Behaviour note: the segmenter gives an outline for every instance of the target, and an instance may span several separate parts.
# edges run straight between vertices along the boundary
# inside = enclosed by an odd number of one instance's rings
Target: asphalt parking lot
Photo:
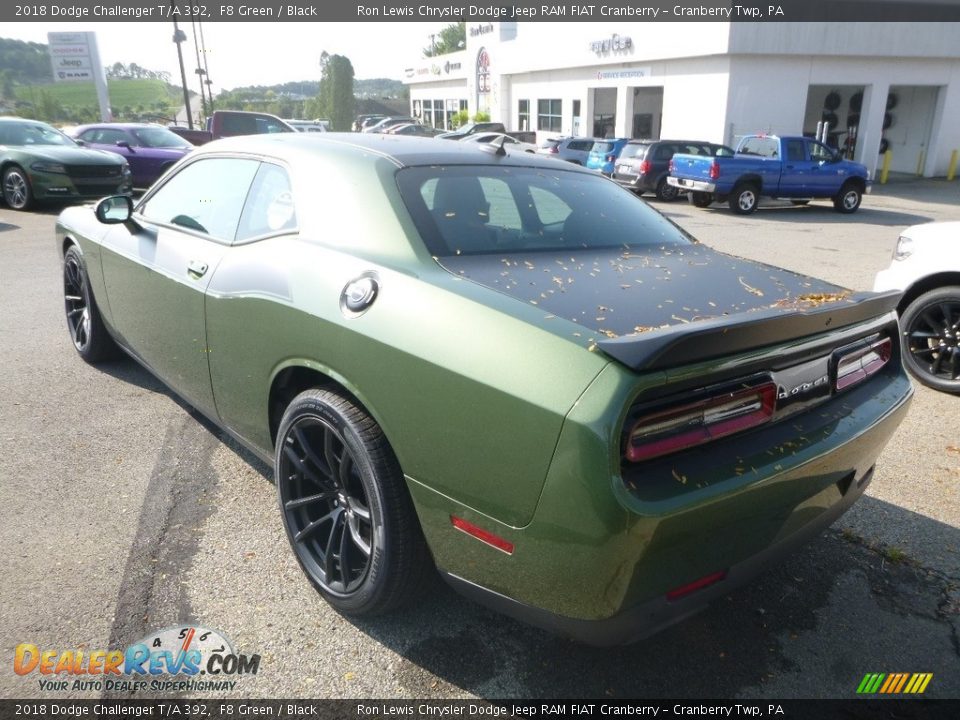
[[[395,617],[352,623],[330,610],[304,580],[289,550],[277,510],[271,469],[203,422],[133,361],[118,361],[96,369],[83,363],[70,345],[63,317],[60,263],[52,238],[56,212],[15,213],[0,205],[0,536],[4,548],[0,604],[0,697],[100,697],[101,691],[44,692],[35,673],[21,678],[10,669],[15,646],[26,641],[56,651],[118,649],[165,627],[190,623],[221,630],[241,653],[262,655],[258,674],[238,677],[234,691],[197,692],[190,696],[401,698],[675,698],[851,697],[867,672],[933,672],[926,696],[960,698],[960,399],[918,387],[908,418],[884,453],[867,495],[829,531],[784,563],[687,621],[634,646],[601,650],[576,645],[475,606],[436,581],[423,603]],[[879,187],[853,216],[839,215],[825,202],[803,207],[771,203],[745,219],[720,206],[701,211],[683,202],[655,205],[704,242],[725,251],[782,266],[857,289],[870,289],[874,274],[887,265],[899,231],[910,224],[959,217],[960,182],[914,181]]]

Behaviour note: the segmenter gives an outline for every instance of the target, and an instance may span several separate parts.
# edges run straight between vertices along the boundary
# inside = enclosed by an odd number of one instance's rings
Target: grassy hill
[[[89,122],[100,120],[94,83],[67,83],[22,84],[15,86],[16,114],[56,122]],[[182,93],[180,89],[157,79],[107,79],[109,99],[116,120],[135,120],[151,115],[172,116],[182,103]]]
[[[126,106],[134,107],[138,106],[151,107],[160,102],[167,104],[182,99],[179,89],[168,85],[161,80],[143,79],[117,79],[108,81],[108,91],[111,105],[115,108]],[[19,101],[34,102],[40,91],[47,91],[53,99],[65,106],[97,105],[97,101],[94,83],[73,82],[26,85],[16,86],[16,96]]]

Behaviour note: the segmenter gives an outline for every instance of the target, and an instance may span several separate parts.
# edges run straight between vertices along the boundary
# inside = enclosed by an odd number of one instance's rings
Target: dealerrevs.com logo
[[[37,675],[40,691],[110,691],[131,692],[233,690],[237,684],[236,676],[257,675],[261,656],[257,654],[246,655],[235,652],[230,640],[218,631],[196,626],[168,628],[147,636],[123,650],[48,649],[29,643],[20,643],[14,651],[13,670],[19,676]]]

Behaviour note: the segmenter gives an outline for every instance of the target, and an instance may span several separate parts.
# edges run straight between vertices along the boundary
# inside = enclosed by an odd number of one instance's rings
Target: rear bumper
[[[796,532],[753,556],[730,567],[722,580],[675,601],[660,597],[644,602],[608,618],[593,620],[565,617],[528,605],[449,573],[440,571],[445,581],[461,594],[492,609],[527,623],[590,645],[601,646],[625,645],[652,635],[699,612],[712,602],[751,580],[775,562],[790,555],[799,547],[816,537],[832,524],[862,496],[873,475],[872,466],[861,478],[850,478],[849,488],[840,501]]]
[[[490,518],[476,517],[476,521],[517,544],[513,556],[496,557],[496,565],[481,566],[479,553],[463,543],[455,553],[434,555],[445,579],[464,595],[523,621],[588,644],[611,645],[635,642],[695,613],[715,599],[731,591],[827,528],[860,498],[870,480],[877,457],[906,414],[913,391],[902,369],[897,366],[882,378],[848,394],[851,410],[813,411],[785,421],[762,443],[718,440],[701,461],[716,466],[718,477],[727,477],[711,487],[704,473],[679,460],[673,477],[680,495],[657,499],[652,464],[636,485],[647,485],[643,492],[629,489],[620,478],[613,479],[615,499],[605,494],[600,479],[586,472],[601,460],[565,450],[580,434],[563,437],[533,522],[521,529],[494,525]],[[722,572],[723,580],[672,600],[667,597],[699,579]]]
[[[681,190],[714,193],[716,190],[716,184],[714,183],[677,178],[670,176],[667,179],[668,184]]]
[[[636,192],[651,192],[655,190],[650,180],[644,175],[637,176],[623,175],[614,171],[612,178],[621,186]]]

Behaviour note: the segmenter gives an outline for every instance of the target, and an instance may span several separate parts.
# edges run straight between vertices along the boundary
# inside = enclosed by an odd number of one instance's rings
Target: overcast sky
[[[202,25],[214,91],[250,85],[270,85],[289,81],[320,80],[319,58],[322,51],[344,55],[351,59],[357,79],[381,77],[402,79],[402,70],[421,55],[421,50],[430,44],[429,35],[445,27],[446,23],[378,23],[374,22],[340,23],[223,23],[209,22]],[[102,62],[106,65],[135,63],[151,70],[168,72],[178,85],[180,76],[171,22],[49,23],[7,23],[0,31],[0,37],[47,43],[47,32],[96,32]],[[193,42],[193,30],[189,22],[179,24],[189,37],[183,47],[188,86],[196,90],[196,54]]]

